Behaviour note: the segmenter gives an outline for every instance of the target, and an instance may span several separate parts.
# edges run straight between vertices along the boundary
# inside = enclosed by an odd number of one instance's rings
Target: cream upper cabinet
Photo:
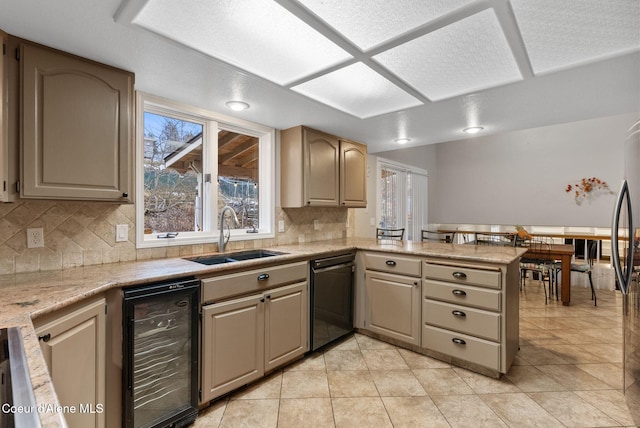
[[[64,418],[70,427],[105,427],[105,390],[106,328],[105,301],[103,297],[82,303],[34,320],[34,324],[52,381],[61,405],[75,407],[78,411],[66,413]]]
[[[21,104],[22,108],[21,123],[22,134],[21,173],[20,196],[24,198],[89,200],[125,202],[133,202],[133,96],[134,74],[33,44],[21,43],[19,49]]]
[[[366,146],[339,138],[325,133],[301,126],[281,131],[281,207],[323,206],[366,207]]]
[[[342,179],[340,181],[340,203],[342,206],[355,207],[366,207],[366,165],[367,149],[366,145],[344,140],[340,140],[340,175]]]
[[[9,166],[8,161],[9,140],[8,127],[8,62],[7,58],[8,46],[8,35],[0,30],[0,39],[2,43],[2,52],[0,52],[0,182],[0,201],[5,202],[9,201],[9,195],[8,188],[9,186],[8,171]]]

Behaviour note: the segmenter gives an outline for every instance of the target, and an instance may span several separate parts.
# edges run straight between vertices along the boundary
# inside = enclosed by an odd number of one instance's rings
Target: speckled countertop
[[[98,265],[61,270],[0,276],[0,327],[18,326],[21,330],[33,388],[37,404],[56,404],[57,400],[31,320],[112,288],[124,287],[148,282],[193,275],[198,276],[249,268],[269,263],[280,263],[299,260],[306,260],[333,253],[352,249],[390,252],[444,258],[462,261],[473,261],[502,264],[508,264],[526,251],[520,248],[446,244],[427,242],[396,241],[365,238],[348,238],[344,239],[273,247],[266,249],[286,253],[280,256],[209,266],[178,258]],[[60,413],[40,413],[41,422],[44,427],[60,427],[65,426]]]

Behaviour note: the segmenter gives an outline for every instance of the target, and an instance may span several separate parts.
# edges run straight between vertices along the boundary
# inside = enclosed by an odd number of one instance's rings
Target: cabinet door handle
[[[128,197],[128,193],[124,192],[123,191],[122,196],[123,198],[127,198]]]
[[[453,294],[457,296],[466,296],[466,292],[462,290],[456,289],[452,291],[452,295]]]
[[[47,342],[51,339],[51,335],[52,334],[48,333],[41,336],[38,336],[38,340],[42,341],[46,343]]]
[[[418,286],[418,282],[416,281],[412,284],[414,284],[414,286]]]
[[[462,272],[457,271],[452,274],[454,278],[459,279],[466,279],[467,277],[467,275],[463,272]]]
[[[269,274],[263,273],[265,274],[262,274],[258,275],[257,280],[260,281],[265,281],[269,279]]]
[[[393,260],[387,260],[385,263],[386,265],[391,266],[396,266],[397,263]]]
[[[462,339],[458,338],[454,338],[453,337],[452,342],[458,345],[466,345],[466,342]]]
[[[457,310],[455,310],[451,313],[455,316],[462,317],[466,317],[466,314],[464,312]]]
[[[260,301],[260,302],[264,303],[265,302],[265,298],[261,298]]]
[[[266,298],[266,299],[270,300],[271,299],[271,295],[269,294],[265,296]]]

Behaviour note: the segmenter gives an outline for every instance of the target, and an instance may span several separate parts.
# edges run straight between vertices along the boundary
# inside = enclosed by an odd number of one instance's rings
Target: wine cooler
[[[123,312],[123,426],[134,428],[167,427],[181,427],[192,423],[197,415],[197,403],[198,341],[197,337],[200,281],[193,279],[150,284],[140,287],[124,289]]]

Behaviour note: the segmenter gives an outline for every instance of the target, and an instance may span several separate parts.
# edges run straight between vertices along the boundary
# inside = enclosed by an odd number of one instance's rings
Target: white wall
[[[429,223],[496,224],[510,225],[521,224],[547,226],[577,226],[610,227],[613,206],[623,172],[623,142],[627,130],[640,115],[634,113],[473,138],[426,146],[376,153],[378,156],[427,169],[429,176]],[[601,194],[578,205],[572,195],[565,192],[567,184],[576,183],[581,179],[594,176],[605,180],[610,184],[611,194]],[[375,192],[369,199],[369,210],[375,217]],[[356,236],[364,230],[356,228]]]

